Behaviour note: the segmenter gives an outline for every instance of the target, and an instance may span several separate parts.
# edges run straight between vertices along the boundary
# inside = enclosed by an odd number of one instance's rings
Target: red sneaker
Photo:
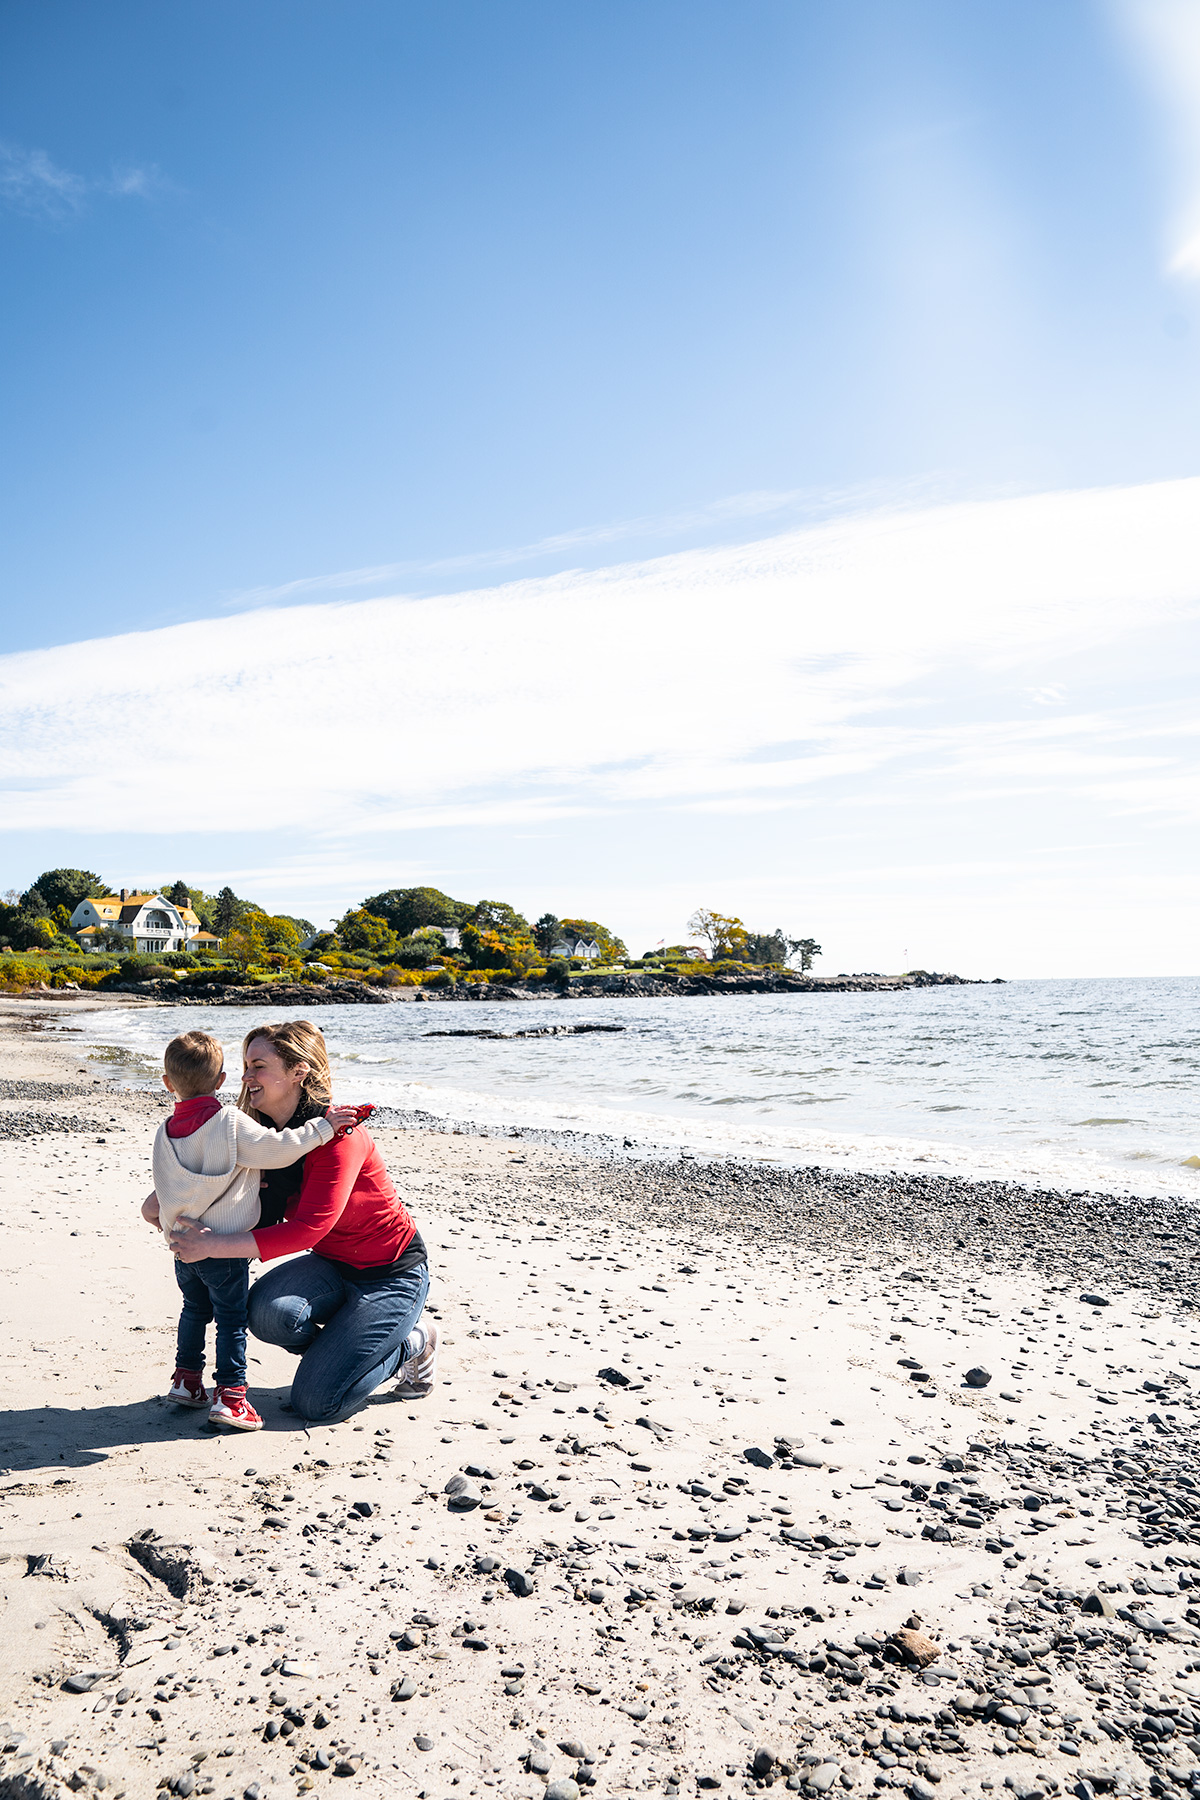
[[[171,1388],[167,1397],[169,1401],[179,1405],[194,1408],[209,1406],[209,1396],[199,1373],[178,1367],[173,1375]]]
[[[209,1413],[209,1422],[244,1431],[255,1431],[262,1428],[263,1421],[248,1399],[245,1387],[217,1386]]]

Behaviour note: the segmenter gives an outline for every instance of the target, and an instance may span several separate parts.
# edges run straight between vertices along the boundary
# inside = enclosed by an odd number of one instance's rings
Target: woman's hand
[[[354,1106],[330,1106],[324,1116],[337,1132],[343,1131],[356,1124],[358,1119],[358,1109]]]
[[[188,1263],[211,1259],[255,1259],[258,1255],[257,1243],[252,1232],[224,1234],[215,1232],[194,1220],[182,1217],[176,1221],[169,1238],[169,1246],[173,1254],[181,1261]]]
[[[157,1230],[161,1231],[159,1203],[155,1191],[151,1192],[142,1203],[141,1212],[142,1217]]]
[[[182,1217],[177,1220],[170,1233],[169,1246],[173,1254],[181,1261],[189,1263],[208,1259],[210,1252],[207,1245],[217,1234],[193,1220]]]

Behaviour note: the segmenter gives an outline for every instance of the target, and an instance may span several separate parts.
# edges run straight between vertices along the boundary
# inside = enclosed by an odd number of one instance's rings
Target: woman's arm
[[[251,1234],[257,1246],[255,1253],[263,1262],[311,1248],[329,1233],[343,1213],[364,1164],[374,1145],[366,1132],[360,1129],[309,1153],[305,1161],[302,1188],[288,1216],[278,1225],[259,1228]]]
[[[153,1189],[141,1205],[141,1216],[150,1224],[161,1231],[159,1202],[156,1193]]]
[[[253,1232],[220,1234],[191,1219],[180,1217],[171,1231],[169,1245],[174,1255],[187,1264],[208,1259],[255,1258],[259,1255]]]

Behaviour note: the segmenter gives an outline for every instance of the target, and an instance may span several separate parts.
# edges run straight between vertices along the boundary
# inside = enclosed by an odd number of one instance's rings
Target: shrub
[[[169,968],[177,970],[189,970],[195,967],[195,957],[190,953],[181,951],[165,952],[161,957],[161,961]]]

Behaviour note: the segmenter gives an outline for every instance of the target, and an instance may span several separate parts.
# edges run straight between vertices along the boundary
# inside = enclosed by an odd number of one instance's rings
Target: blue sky
[[[632,940],[677,936],[694,904],[718,905],[819,936],[831,968],[968,962],[973,972],[1196,972],[1186,910],[1192,743],[1182,714],[1196,659],[1190,566],[1197,453],[1200,48],[1186,1],[807,4],[289,4],[0,8],[0,362],[3,366],[0,783],[9,790],[3,859],[17,887],[48,862],[88,863],[116,883],[182,871],[321,917],[377,886],[415,880],[606,918]],[[998,519],[1063,578],[1040,591],[1036,621],[1015,589],[993,595],[980,630],[947,630],[953,596],[923,610],[919,591],[953,578],[971,609],[969,528],[993,556]],[[1109,520],[1124,593],[1081,592],[1068,563]],[[1022,743],[1021,774],[995,750],[967,800],[962,747],[985,727]],[[829,634],[813,557],[840,558],[846,643]],[[1085,758],[1082,772],[1031,748],[1049,710]],[[868,552],[880,519],[912,521],[912,549],[879,566]],[[197,620],[220,648],[224,705],[198,670]],[[1150,518],[1172,552],[1144,581],[1135,550]],[[912,641],[893,631],[878,654],[879,608],[915,607]],[[775,659],[789,679],[762,707],[761,671]],[[705,719],[720,713],[719,753],[700,758]],[[1073,495],[1112,488],[1114,503],[1072,512]],[[645,639],[627,597],[654,592]],[[120,741],[123,778],[92,778]],[[927,759],[939,731],[958,773]],[[769,798],[746,770],[774,768]]]

